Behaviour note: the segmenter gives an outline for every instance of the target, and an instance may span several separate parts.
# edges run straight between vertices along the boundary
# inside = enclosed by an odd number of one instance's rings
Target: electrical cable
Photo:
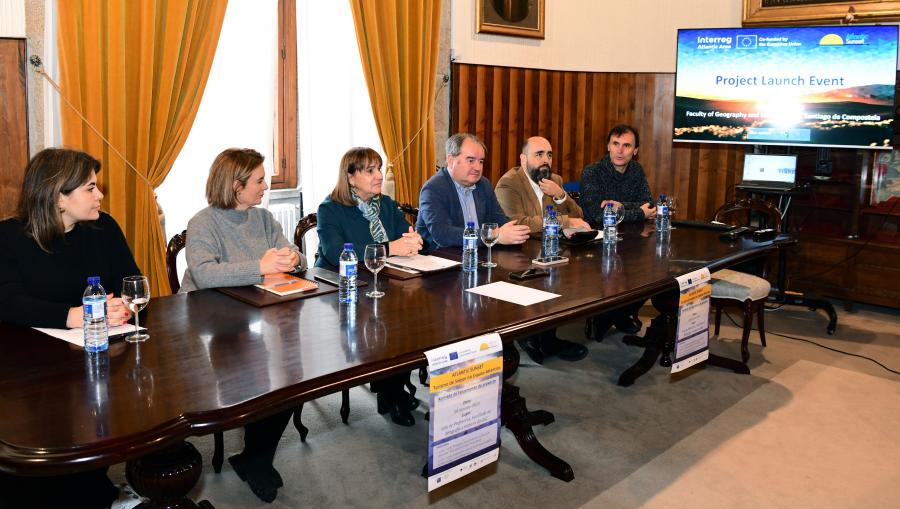
[[[782,334],[767,330],[765,334],[773,335],[785,338],[808,343],[822,348],[828,350],[838,353],[867,360],[877,365],[887,371],[900,376],[900,371],[891,368],[873,358],[845,351],[827,346],[808,339]],[[726,310],[723,310],[725,314],[735,327],[742,328]],[[757,327],[750,330],[758,331]]]

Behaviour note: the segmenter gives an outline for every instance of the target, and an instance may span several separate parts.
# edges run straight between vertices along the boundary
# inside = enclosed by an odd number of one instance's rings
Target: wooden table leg
[[[512,432],[520,446],[529,458],[549,471],[552,476],[567,482],[574,479],[574,473],[570,465],[547,450],[539,441],[533,432],[532,425],[546,425],[552,423],[555,419],[552,413],[543,410],[529,411],[526,406],[525,400],[519,393],[519,388],[504,380],[501,403],[501,422]],[[511,376],[516,370],[520,361],[518,352],[513,344],[508,344],[504,349],[504,378]]]
[[[629,344],[641,344],[645,349],[640,359],[621,374],[618,382],[619,386],[630,386],[653,366],[655,360],[659,357],[659,364],[664,367],[671,367],[674,357],[674,349],[677,330],[677,318],[679,294],[675,289],[655,296],[651,299],[654,307],[660,314],[653,319],[644,336],[639,342],[633,340]],[[736,373],[749,374],[749,369],[745,363],[713,354],[710,354],[706,363],[711,366],[721,367],[732,370]]]
[[[192,444],[182,441],[155,453],[133,460],[129,460],[126,465],[126,478],[135,491],[142,496],[151,499],[136,507],[143,509],[214,509],[208,501],[202,501],[198,504],[186,498],[191,489],[195,486],[200,477],[202,469],[202,459],[200,454]]]

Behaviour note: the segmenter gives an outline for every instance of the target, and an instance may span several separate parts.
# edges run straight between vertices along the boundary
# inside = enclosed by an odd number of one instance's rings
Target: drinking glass
[[[670,230],[676,228],[673,226],[671,226],[671,221],[676,219],[677,204],[677,200],[675,196],[669,196],[667,197],[669,213],[670,221]]]
[[[615,208],[617,228],[617,241],[623,240],[623,236],[619,233],[620,231],[619,226],[624,219],[625,215],[625,210],[624,206],[619,206]]]
[[[480,265],[484,267],[491,268],[498,266],[496,263],[492,262],[491,249],[494,244],[499,240],[499,225],[496,223],[482,223],[480,230],[480,235],[482,242],[488,247],[488,260]]]
[[[377,286],[377,282],[378,272],[384,267],[386,258],[386,252],[384,244],[370,244],[365,247],[364,259],[365,267],[374,274],[373,289],[365,294],[366,296],[375,299],[379,298],[384,296],[384,292],[378,291]]]
[[[149,334],[141,333],[139,325],[139,312],[149,303],[150,297],[150,290],[148,278],[144,276],[130,276],[123,279],[123,283],[121,297],[126,306],[134,313],[135,319],[135,330],[133,334],[126,337],[126,341],[132,343],[136,343],[145,341],[149,338]]]

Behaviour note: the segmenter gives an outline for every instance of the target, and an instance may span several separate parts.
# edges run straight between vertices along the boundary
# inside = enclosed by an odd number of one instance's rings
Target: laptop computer
[[[797,155],[745,154],[743,176],[742,182],[736,187],[758,190],[786,191],[795,187]]]

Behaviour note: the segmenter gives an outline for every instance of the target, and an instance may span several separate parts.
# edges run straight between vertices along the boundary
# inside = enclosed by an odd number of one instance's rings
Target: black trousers
[[[0,472],[0,509],[36,509],[61,507],[83,509],[95,509],[108,508],[118,496],[118,490],[107,477],[107,467],[102,469],[50,477],[27,477]]]
[[[371,391],[377,393],[383,392],[390,393],[403,390],[404,384],[410,380],[410,372],[396,375],[383,379],[371,382],[370,387]]]
[[[293,414],[293,409],[288,409],[245,426],[244,447],[241,455],[243,459],[260,464],[272,464],[279,441]]]

